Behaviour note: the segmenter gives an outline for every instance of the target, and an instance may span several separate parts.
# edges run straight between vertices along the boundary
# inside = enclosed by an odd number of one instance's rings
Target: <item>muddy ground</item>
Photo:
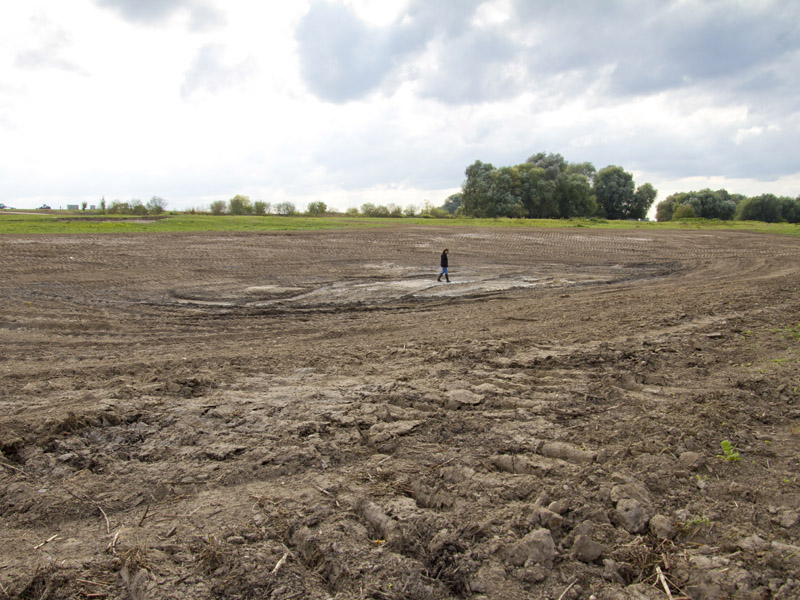
[[[461,598],[523,599],[799,598],[800,584],[800,239],[733,232],[485,229],[400,227],[346,232],[63,236],[0,236],[0,598],[251,599],[418,599]],[[436,283],[439,253],[449,247],[452,284]]]

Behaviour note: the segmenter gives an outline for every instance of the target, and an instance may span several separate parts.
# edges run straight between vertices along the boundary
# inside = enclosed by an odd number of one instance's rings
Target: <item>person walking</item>
[[[447,282],[450,283],[448,272],[448,250],[449,249],[445,248],[441,255],[440,264],[442,270],[437,280],[437,281],[441,281],[442,275],[444,275]]]

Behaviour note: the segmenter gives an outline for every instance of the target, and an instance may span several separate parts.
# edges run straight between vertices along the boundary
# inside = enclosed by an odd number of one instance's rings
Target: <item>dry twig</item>
[[[289,552],[285,552],[281,559],[277,562],[275,566],[271,572],[273,575],[277,573],[284,564],[285,563],[288,556],[289,556]]]
[[[7,468],[7,469],[12,470],[22,475],[23,477],[28,478],[28,475],[23,470],[8,464],[4,462],[0,462],[0,466]]]
[[[145,519],[148,515],[150,505],[149,503],[146,507],[144,514],[140,520],[138,524],[138,527],[141,527]]]
[[[661,566],[656,566],[656,571],[658,579],[663,587],[665,592],[670,600],[673,600],[673,597],[666,580],[664,575],[660,567]]]
[[[95,505],[102,514],[105,520],[106,524],[106,528],[107,534],[110,534],[110,525],[109,520],[106,514],[103,510],[99,505]]]
[[[34,550],[38,549],[54,540],[58,537],[59,534],[55,534],[43,542],[34,547]]]
[[[563,600],[563,599],[569,590],[577,583],[578,579],[576,578],[575,578],[562,593],[559,597],[558,600]]]

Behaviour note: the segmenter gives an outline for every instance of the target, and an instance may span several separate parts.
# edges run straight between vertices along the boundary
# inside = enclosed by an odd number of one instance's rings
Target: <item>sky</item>
[[[162,197],[171,210],[202,208],[240,193],[269,203],[293,202],[300,211],[315,200],[341,211],[364,203],[437,206],[462,186],[465,168],[477,159],[498,167],[518,164],[540,151],[562,154],[570,162],[591,162],[597,169],[616,164],[633,174],[637,186],[649,181],[659,192],[657,202],[676,192],[710,188],[745,194],[800,195],[800,2],[789,0],[261,0],[30,0],[0,3],[0,202],[18,208],[121,201]]]

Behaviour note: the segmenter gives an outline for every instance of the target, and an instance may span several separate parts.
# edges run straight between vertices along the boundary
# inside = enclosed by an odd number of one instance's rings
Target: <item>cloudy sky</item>
[[[478,159],[499,166],[518,164],[538,151],[561,153],[570,162],[591,161],[598,169],[614,163],[633,173],[636,183],[652,182],[662,199],[672,192],[713,187],[751,195],[768,192],[796,197],[800,192],[800,2],[789,0],[328,0],[28,0],[0,3],[0,202],[19,208],[121,199],[164,197],[170,209],[199,208],[240,193],[269,202],[293,201],[299,209],[318,199],[339,210],[363,204],[438,205],[462,185],[465,167]]]

